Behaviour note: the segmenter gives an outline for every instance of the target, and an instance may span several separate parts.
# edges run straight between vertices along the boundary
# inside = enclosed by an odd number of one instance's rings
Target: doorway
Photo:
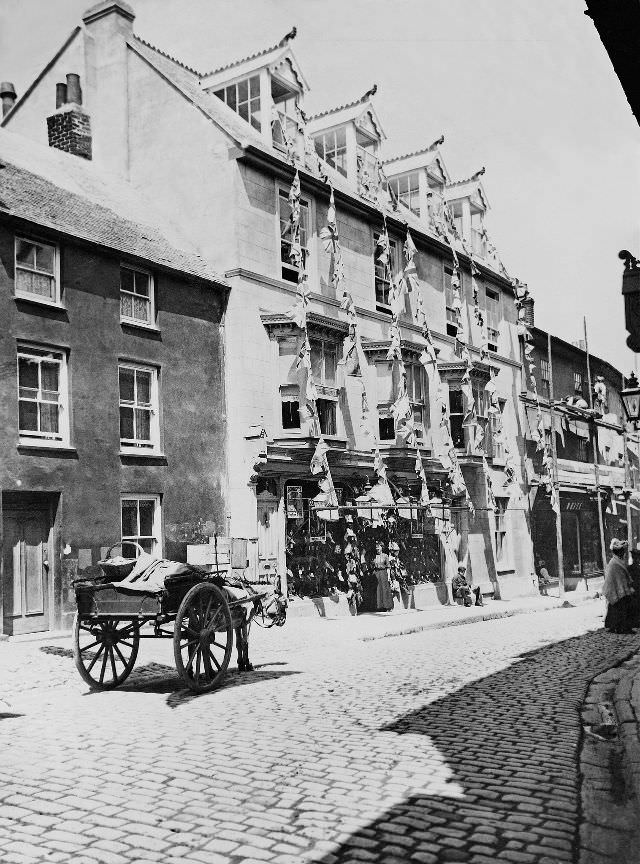
[[[50,530],[51,525],[49,508],[42,504],[37,508],[4,510],[2,519],[3,533],[3,624],[4,634],[15,635],[45,631],[49,629],[50,556],[49,552]]]

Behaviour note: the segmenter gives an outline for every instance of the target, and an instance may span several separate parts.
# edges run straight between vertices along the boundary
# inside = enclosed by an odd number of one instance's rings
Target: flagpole
[[[549,370],[549,409],[551,428],[552,460],[552,486],[555,491],[557,500],[556,522],[556,544],[559,598],[563,598],[565,593],[561,514],[561,506],[558,476],[558,467],[555,428],[555,414],[553,406],[554,395],[553,372],[551,348],[551,335],[547,332],[547,355]]]
[[[603,574],[606,570],[606,554],[600,482],[600,477],[597,448],[598,432],[595,417],[596,416],[592,415],[589,424],[589,429],[592,445],[595,484],[597,501],[599,533],[601,548],[601,556],[603,568]],[[589,407],[593,411],[593,396],[590,363],[590,358],[588,344],[586,316],[583,316],[583,323],[585,347],[589,394]],[[586,575],[585,581],[588,589],[588,583]]]

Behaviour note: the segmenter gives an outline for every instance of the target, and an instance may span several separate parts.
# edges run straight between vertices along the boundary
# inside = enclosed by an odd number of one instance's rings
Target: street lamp
[[[629,334],[626,341],[628,347],[636,353],[640,353],[640,262],[626,250],[621,250],[618,257],[626,263],[622,279],[622,291],[625,307],[625,326]]]
[[[640,420],[640,385],[633,371],[627,381],[628,386],[624,389],[620,393],[626,415],[629,422],[633,424],[634,429],[637,428]]]

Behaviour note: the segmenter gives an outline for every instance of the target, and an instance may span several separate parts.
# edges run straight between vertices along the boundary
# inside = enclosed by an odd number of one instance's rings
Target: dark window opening
[[[282,429],[300,429],[299,401],[282,401]]]
[[[395,428],[394,419],[392,418],[379,418],[379,437],[381,441],[394,441],[396,436],[395,433]]]

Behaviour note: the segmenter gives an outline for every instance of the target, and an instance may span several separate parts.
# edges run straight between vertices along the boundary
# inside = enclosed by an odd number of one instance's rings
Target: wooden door
[[[49,564],[48,557],[49,521],[48,514],[43,511],[16,512],[8,511],[3,515],[4,559],[3,604],[4,630],[5,634],[20,634],[44,631],[49,628],[49,581],[48,576]]]
[[[278,504],[277,499],[262,499],[258,498],[257,507],[258,537],[258,554],[259,560],[276,560],[278,555]]]

